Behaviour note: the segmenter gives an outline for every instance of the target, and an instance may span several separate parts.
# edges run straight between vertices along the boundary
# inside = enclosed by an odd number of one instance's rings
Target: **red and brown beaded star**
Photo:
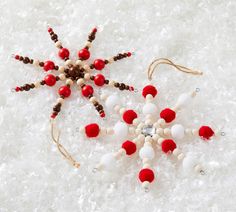
[[[103,74],[96,74],[94,75],[90,72],[94,69],[100,71],[106,66],[111,63],[131,56],[131,52],[121,53],[109,59],[96,59],[90,64],[85,62],[90,58],[90,51],[91,43],[94,41],[97,30],[95,27],[89,35],[87,42],[84,48],[78,51],[78,58],[75,62],[69,58],[70,54],[69,50],[63,47],[61,42],[58,39],[58,35],[54,33],[53,29],[49,26],[48,31],[57,48],[59,49],[58,55],[61,59],[65,61],[65,64],[61,66],[56,65],[53,61],[50,60],[42,62],[38,60],[32,59],[18,55],[14,55],[15,59],[21,61],[25,64],[32,64],[43,68],[45,72],[52,71],[59,72],[58,76],[51,74],[46,75],[44,79],[38,82],[34,83],[28,83],[22,86],[18,86],[13,89],[17,92],[24,91],[28,91],[32,89],[37,88],[44,85],[50,86],[54,86],[58,81],[65,81],[65,84],[60,87],[58,91],[59,97],[51,115],[51,119],[55,119],[60,111],[61,111],[61,107],[65,99],[71,95],[71,86],[75,83],[81,91],[82,95],[87,98],[88,98],[98,112],[101,117],[105,117],[105,113],[103,107],[93,95],[95,89],[87,82],[92,82],[99,87],[107,85],[123,90],[134,91],[134,87],[125,84],[106,79]]]

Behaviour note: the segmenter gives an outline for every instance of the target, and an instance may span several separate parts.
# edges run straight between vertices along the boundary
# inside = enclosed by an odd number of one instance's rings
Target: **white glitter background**
[[[124,212],[161,211],[235,211],[236,189],[236,142],[235,138],[236,112],[236,91],[235,87],[236,77],[235,71],[236,63],[236,1],[208,0],[209,1],[165,0],[78,1],[72,0],[65,1],[53,0],[1,0],[0,31],[0,143],[0,212],[54,211],[63,212],[120,211]],[[153,83],[158,87],[159,93],[157,100],[159,110],[166,106],[171,106],[175,103],[177,96],[186,91],[199,87],[201,91],[192,104],[179,114],[177,121],[191,127],[207,124],[225,131],[227,136],[206,143],[199,139],[182,141],[180,145],[186,154],[196,154],[207,170],[205,177],[184,173],[181,166],[174,160],[159,153],[153,165],[156,172],[156,180],[149,194],[143,192],[137,178],[137,174],[140,169],[140,162],[137,157],[121,161],[116,172],[109,174],[92,173],[93,168],[103,154],[117,149],[123,142],[110,137],[100,140],[87,140],[77,132],[79,127],[88,123],[97,121],[104,126],[109,126],[119,119],[110,113],[106,121],[101,121],[92,106],[75,90],[64,106],[58,120],[62,133],[62,142],[82,165],[78,170],[70,166],[61,156],[51,141],[49,130],[49,116],[57,97],[57,86],[51,88],[45,87],[18,94],[10,92],[11,88],[29,82],[33,82],[44,77],[43,71],[16,61],[11,58],[11,53],[17,53],[34,58],[43,59],[52,59],[59,64],[62,62],[57,58],[57,51],[46,30],[47,22],[52,26],[65,46],[71,50],[72,56],[76,57],[76,52],[84,46],[88,34],[94,26],[98,26],[99,32],[91,50],[94,58],[99,57],[107,58],[119,52],[130,50],[135,52],[135,56],[107,67],[104,73],[110,78],[132,84],[140,88],[148,82],[146,72],[148,64],[156,57],[167,57],[178,63],[203,71],[204,75],[200,77],[192,76],[176,72],[171,68],[163,66],[155,73]],[[144,101],[138,93],[135,97],[125,92],[117,92],[123,99],[124,104],[138,110]],[[109,93],[117,91],[114,89],[107,89]]]

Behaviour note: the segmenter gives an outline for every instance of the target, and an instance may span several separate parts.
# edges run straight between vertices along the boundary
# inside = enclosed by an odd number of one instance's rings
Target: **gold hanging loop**
[[[185,73],[196,75],[201,75],[204,73],[198,70],[194,70],[181,65],[176,64],[174,63],[170,60],[166,58],[159,58],[157,59],[156,59],[149,65],[148,70],[148,79],[151,80],[152,80],[152,76],[154,72],[155,68],[157,68],[158,65],[164,64],[169,65],[174,67],[178,70]]]
[[[58,131],[57,135],[55,135],[56,133],[55,134],[56,129],[55,124],[53,120],[51,120],[51,136],[54,143],[56,144],[59,151],[65,159],[67,159],[74,167],[78,168],[80,167],[80,163],[77,162],[70,154],[66,149],[59,141],[60,136],[60,132],[57,130]]]

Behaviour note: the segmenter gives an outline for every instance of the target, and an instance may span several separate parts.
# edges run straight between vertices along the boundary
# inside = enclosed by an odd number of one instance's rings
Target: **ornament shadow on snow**
[[[105,112],[103,106],[99,103],[97,99],[94,95],[94,88],[87,83],[93,83],[99,88],[105,85],[116,88],[122,91],[126,90],[129,91],[135,91],[134,87],[113,80],[109,80],[104,77],[104,75],[98,73],[94,75],[91,73],[94,69],[100,71],[108,65],[112,63],[131,56],[133,54],[130,52],[124,53],[120,53],[108,59],[96,59],[91,63],[85,63],[90,57],[90,52],[89,50],[93,41],[94,41],[97,30],[98,29],[94,28],[89,35],[87,42],[84,48],[78,51],[78,59],[74,61],[70,59],[70,53],[68,49],[63,47],[61,42],[58,40],[58,36],[51,27],[48,27],[48,32],[51,36],[51,40],[54,41],[55,45],[59,50],[58,55],[61,59],[65,61],[64,65],[60,66],[56,65],[53,61],[49,60],[44,62],[34,59],[28,57],[24,57],[19,55],[14,55],[14,58],[26,64],[32,64],[37,67],[40,67],[46,72],[52,71],[50,72],[60,73],[57,75],[51,74],[47,74],[43,80],[33,83],[28,83],[22,86],[18,86],[12,89],[12,91],[17,92],[28,91],[35,88],[46,85],[50,87],[54,86],[59,81],[65,81],[64,85],[60,87],[58,91],[59,97],[56,104],[53,108],[53,111],[51,115],[52,124],[51,127],[52,132],[52,137],[62,155],[71,162],[74,166],[78,167],[79,163],[75,162],[71,157],[64,147],[59,143],[59,135],[55,136],[55,127],[53,121],[57,116],[61,110],[62,105],[67,98],[71,95],[71,87],[73,84],[77,84],[78,89],[81,90],[81,94],[91,102],[101,117],[104,118],[105,116]]]
[[[176,119],[176,113],[186,105],[189,101],[195,97],[199,89],[189,93],[185,93],[180,96],[175,106],[171,108],[164,108],[159,115],[157,107],[153,102],[158,92],[155,86],[151,85],[146,85],[142,91],[142,95],[145,99],[145,103],[142,109],[142,113],[145,117],[144,119],[140,118],[143,117],[134,110],[125,108],[120,106],[118,97],[113,95],[109,96],[105,95],[101,98],[105,100],[105,105],[122,116],[123,122],[117,122],[113,128],[104,128],[95,123],[93,123],[81,128],[81,132],[85,134],[89,138],[94,138],[99,136],[115,134],[117,138],[123,142],[120,149],[115,153],[110,153],[106,154],[101,158],[100,162],[94,171],[107,170],[112,170],[116,164],[116,160],[120,159],[123,155],[131,156],[139,150],[139,156],[143,164],[138,176],[145,191],[149,191],[150,184],[155,180],[155,174],[151,167],[151,162],[155,156],[154,146],[161,150],[166,154],[172,154],[179,160],[183,160],[183,164],[184,168],[189,168],[190,165],[192,169],[201,174],[205,174],[205,173],[201,165],[193,159],[186,157],[179,147],[177,149],[176,141],[182,139],[186,136],[200,136],[204,141],[208,141],[212,136],[220,134],[218,132],[214,132],[209,126],[202,126],[198,129],[186,129],[180,124],[169,125]],[[175,64],[167,58],[159,58],[151,63],[148,69],[148,77],[150,81],[155,68],[161,64],[166,64],[174,67],[180,71],[196,75],[202,75],[202,72],[193,70],[180,65]],[[128,136],[132,138],[131,140],[127,140]]]

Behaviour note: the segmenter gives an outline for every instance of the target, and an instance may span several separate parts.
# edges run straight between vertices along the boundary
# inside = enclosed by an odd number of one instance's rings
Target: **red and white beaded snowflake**
[[[130,156],[139,151],[139,156],[142,161],[143,166],[138,175],[143,187],[147,190],[149,189],[149,185],[155,180],[155,174],[151,167],[151,162],[155,156],[155,149],[161,149],[164,154],[172,154],[179,160],[184,159],[183,164],[184,167],[193,169],[197,172],[204,174],[204,172],[200,164],[199,164],[191,158],[186,158],[183,152],[177,146],[176,141],[182,139],[186,136],[199,136],[206,142],[218,133],[213,131],[210,126],[202,126],[198,129],[186,129],[180,124],[175,124],[171,126],[169,125],[176,119],[176,113],[192,99],[196,94],[198,90],[191,93],[185,93],[180,96],[176,104],[173,108],[164,108],[159,115],[157,107],[153,102],[158,92],[156,88],[152,85],[148,85],[143,88],[142,94],[145,99],[145,103],[142,109],[142,113],[139,115],[135,110],[122,108],[119,104],[118,97],[114,95],[110,96],[106,96],[102,97],[107,100],[105,103],[108,108],[113,109],[122,116],[123,122],[117,122],[113,128],[101,128],[98,124],[92,123],[80,129],[88,138],[92,138],[107,134],[115,134],[117,138],[123,142],[120,149],[115,153],[109,153],[104,155],[101,159],[99,164],[96,168],[96,170],[112,170],[115,166],[117,160],[125,155]],[[129,140],[126,138],[132,138]]]
[[[89,35],[87,42],[84,48],[78,51],[78,59],[74,61],[70,59],[70,53],[68,49],[63,47],[61,42],[58,40],[58,36],[54,32],[52,28],[48,28],[48,31],[57,48],[59,48],[58,56],[65,61],[64,65],[60,66],[56,65],[53,61],[49,60],[44,62],[40,62],[39,60],[31,59],[29,57],[25,57],[18,55],[14,55],[15,59],[21,61],[26,64],[32,64],[41,67],[45,72],[52,71],[59,72],[58,76],[51,74],[46,75],[44,79],[35,83],[28,83],[22,86],[17,86],[14,90],[17,92],[24,91],[28,91],[32,89],[37,88],[41,86],[46,85],[50,87],[54,86],[58,81],[65,81],[64,85],[61,86],[58,91],[59,97],[51,115],[52,120],[56,117],[61,110],[61,107],[65,99],[71,95],[71,86],[75,83],[81,91],[82,95],[90,100],[100,115],[101,117],[105,117],[105,113],[103,107],[93,95],[95,89],[87,83],[92,82],[97,86],[100,87],[107,85],[117,88],[121,90],[126,90],[133,91],[134,89],[133,87],[125,84],[106,79],[103,74],[98,74],[94,75],[90,72],[94,69],[100,71],[113,62],[120,60],[127,57],[131,56],[130,52],[125,53],[121,53],[109,59],[95,59],[91,64],[86,62],[90,57],[90,50],[91,44],[95,37],[97,30],[95,27]]]

